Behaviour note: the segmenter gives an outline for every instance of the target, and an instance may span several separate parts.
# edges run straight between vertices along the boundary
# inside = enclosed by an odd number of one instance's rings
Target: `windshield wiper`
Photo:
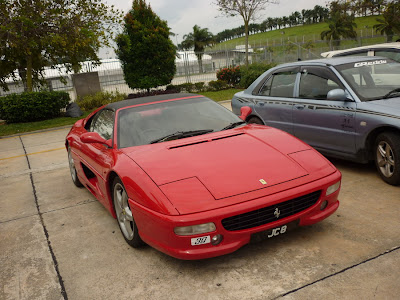
[[[221,128],[221,132],[222,130],[226,130],[231,129],[247,122],[241,121],[240,121],[238,122],[231,123],[222,129]]]
[[[384,96],[383,95],[383,99],[391,98],[392,97],[396,97],[396,94],[400,93],[400,88],[397,88],[393,90],[388,93]]]
[[[160,138],[154,140],[149,143],[152,144],[166,141],[170,140],[183,138],[195,136],[204,134],[209,133],[215,131],[212,129],[206,129],[202,130],[184,131],[179,131]]]

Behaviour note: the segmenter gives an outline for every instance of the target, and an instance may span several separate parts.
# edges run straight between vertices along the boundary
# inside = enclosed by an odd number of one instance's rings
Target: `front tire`
[[[77,175],[77,173],[73,157],[72,156],[72,152],[70,147],[68,147],[68,159],[70,171],[71,177],[74,184],[78,187],[83,187],[83,185],[80,181]]]
[[[375,164],[378,172],[380,176],[383,180],[389,184],[394,185],[400,185],[400,136],[396,134],[387,132],[389,133],[382,133],[378,136],[376,140],[374,149],[375,157]]]
[[[256,117],[252,117],[246,122],[249,124],[255,124],[264,125],[264,124],[260,118]]]
[[[114,209],[116,214],[119,227],[124,238],[127,243],[131,246],[135,248],[142,246],[143,242],[139,236],[138,229],[134,220],[128,201],[128,196],[125,189],[123,184],[120,178],[116,177],[113,182],[113,190],[112,190]]]

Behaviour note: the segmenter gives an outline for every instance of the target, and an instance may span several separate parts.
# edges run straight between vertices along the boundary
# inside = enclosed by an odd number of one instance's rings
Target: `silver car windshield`
[[[357,94],[361,101],[368,101],[387,98],[400,97],[400,63],[387,59],[379,59],[373,60],[363,61],[342,65],[336,67],[348,83]]]

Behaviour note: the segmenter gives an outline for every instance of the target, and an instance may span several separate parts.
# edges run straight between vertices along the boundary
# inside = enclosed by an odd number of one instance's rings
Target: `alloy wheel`
[[[128,202],[128,197],[126,192],[123,186],[118,182],[114,187],[114,194],[115,208],[118,222],[122,232],[127,240],[132,240],[134,237],[134,222],[132,214]]]

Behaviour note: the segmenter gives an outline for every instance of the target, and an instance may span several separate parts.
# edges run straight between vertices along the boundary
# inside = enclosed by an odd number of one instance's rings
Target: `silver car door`
[[[355,123],[356,103],[352,101],[339,101],[327,100],[327,95],[330,90],[337,89],[344,89],[343,85],[333,72],[328,67],[318,66],[302,66],[298,91],[299,93],[298,98],[294,99],[293,112],[293,125],[294,135],[321,151],[325,153],[332,153],[339,152],[343,155],[353,155],[355,151]]]
[[[263,120],[265,124],[285,131],[289,133],[293,134],[292,121],[292,108],[296,78],[300,67],[288,67],[286,68],[278,69],[271,74],[269,74],[258,90],[254,97],[255,109],[257,113]]]

